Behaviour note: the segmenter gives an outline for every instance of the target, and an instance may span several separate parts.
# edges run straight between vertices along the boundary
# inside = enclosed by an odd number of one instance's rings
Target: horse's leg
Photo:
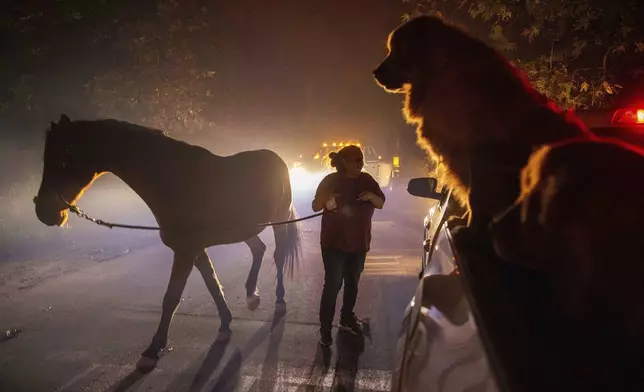
[[[156,364],[162,349],[166,347],[169,327],[175,312],[179,304],[181,297],[195,260],[195,253],[175,252],[173,265],[169,282],[166,292],[163,299],[161,318],[156,332],[151,343],[143,353],[137,365],[140,370],[151,370]]]
[[[221,284],[220,284],[210,259],[206,251],[204,250],[196,257],[195,265],[201,274],[206,285],[217,307],[221,323],[220,331],[229,331],[232,318],[232,314],[226,302]]]
[[[285,290],[283,281],[284,275],[284,267],[286,259],[287,233],[287,225],[273,226],[274,231],[276,247],[274,255],[277,276],[276,295],[276,304],[280,306],[285,305],[284,297],[285,295]]]
[[[254,236],[244,242],[249,246],[253,259],[251,268],[245,285],[247,292],[247,305],[250,310],[254,310],[257,309],[260,303],[260,298],[257,287],[258,274],[261,266],[266,247],[264,243],[258,236]]]

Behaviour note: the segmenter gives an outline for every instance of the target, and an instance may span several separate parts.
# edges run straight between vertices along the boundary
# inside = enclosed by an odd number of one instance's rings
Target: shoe
[[[356,336],[360,336],[363,334],[363,330],[361,322],[359,321],[357,317],[353,316],[352,318],[345,320],[341,320],[340,324],[338,325],[338,329]]]
[[[325,347],[331,346],[333,343],[332,332],[331,328],[325,327],[321,327],[320,330],[320,345],[324,346]]]

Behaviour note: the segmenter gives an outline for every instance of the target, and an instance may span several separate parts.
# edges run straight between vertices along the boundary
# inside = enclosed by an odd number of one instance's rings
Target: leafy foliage
[[[200,57],[194,48],[212,50],[212,42],[207,42],[205,48],[202,41],[209,36],[208,11],[207,7],[200,7],[194,14],[184,18],[177,18],[185,4],[175,0],[161,0],[155,16],[146,21],[121,26],[116,34],[112,50],[121,57],[122,67],[115,67],[95,76],[87,86],[93,103],[99,108],[102,115],[126,118],[136,118],[140,122],[169,131],[196,131],[212,125],[202,117],[205,105],[213,96],[212,89],[208,87],[210,80],[217,74],[206,65],[199,62]],[[127,72],[119,71],[123,66],[127,68]]]
[[[3,76],[0,86],[0,116],[12,118],[22,125],[29,120],[40,125],[63,112],[73,111],[88,116],[114,117],[145,124],[173,132],[199,131],[214,124],[203,117],[204,107],[214,98],[212,82],[215,77],[214,62],[215,45],[209,21],[210,9],[201,0],[143,0],[135,2],[116,0],[85,1],[81,0],[58,0],[43,7],[42,2],[9,0],[0,7],[0,37],[6,37],[7,57],[15,61],[0,63],[0,72]]]
[[[581,0],[577,1],[553,0],[403,0],[408,6],[408,11],[402,18],[407,18],[421,14],[437,14],[461,24],[466,24],[476,33],[482,33],[488,42],[496,47],[523,69],[538,89],[552,99],[567,107],[596,107],[605,105],[627,84],[642,74],[644,51],[644,2],[637,0]]]

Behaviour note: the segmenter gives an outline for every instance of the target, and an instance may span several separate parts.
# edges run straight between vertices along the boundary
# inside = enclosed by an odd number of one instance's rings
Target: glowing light
[[[613,116],[612,123],[625,124],[635,124],[639,125],[644,124],[644,109],[620,109],[615,112]]]
[[[359,143],[356,144],[357,147],[361,147],[361,144]]]
[[[323,178],[331,172],[331,170],[327,170],[312,172],[310,172],[303,167],[300,166],[289,170],[290,180],[293,191],[299,191],[314,192],[316,188]]]
[[[400,164],[400,157],[396,156],[394,156],[393,159],[393,163],[394,167],[398,167]]]
[[[341,143],[339,144],[341,148],[342,147],[344,146],[344,143]]]
[[[295,179],[304,175],[308,174],[306,169],[305,169],[302,167],[295,167],[290,170],[290,174],[292,179]]]
[[[327,143],[323,143],[323,147],[328,147]]]
[[[383,158],[380,156],[378,156],[379,161],[381,159]]]
[[[318,153],[314,156],[314,160],[320,159],[320,154]]]
[[[332,146],[335,147],[336,145],[336,143],[333,143]]]

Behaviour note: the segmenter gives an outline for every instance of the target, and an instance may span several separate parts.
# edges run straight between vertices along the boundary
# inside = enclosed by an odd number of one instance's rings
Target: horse
[[[287,164],[275,153],[268,150],[245,151],[229,156],[217,156],[206,149],[171,138],[163,131],[113,119],[73,121],[64,113],[58,122],[52,122],[46,133],[42,182],[34,200],[36,216],[44,225],[63,226],[68,217],[68,211],[81,197],[84,191],[102,174],[111,172],[125,182],[149,207],[158,224],[161,241],[174,252],[174,259],[170,279],[163,300],[160,322],[150,344],[142,353],[137,365],[140,370],[152,370],[167,344],[169,327],[193,266],[198,269],[216,305],[221,323],[220,331],[229,333],[232,315],[206,249],[212,246],[245,242],[250,249],[253,261],[245,284],[249,309],[255,310],[260,304],[257,281],[266,246],[258,236],[266,226],[261,223],[296,220],[297,216],[292,200],[290,179]],[[285,307],[284,270],[291,276],[301,257],[301,239],[298,224],[293,222],[273,227],[276,246],[274,257],[277,275],[276,306]]]

